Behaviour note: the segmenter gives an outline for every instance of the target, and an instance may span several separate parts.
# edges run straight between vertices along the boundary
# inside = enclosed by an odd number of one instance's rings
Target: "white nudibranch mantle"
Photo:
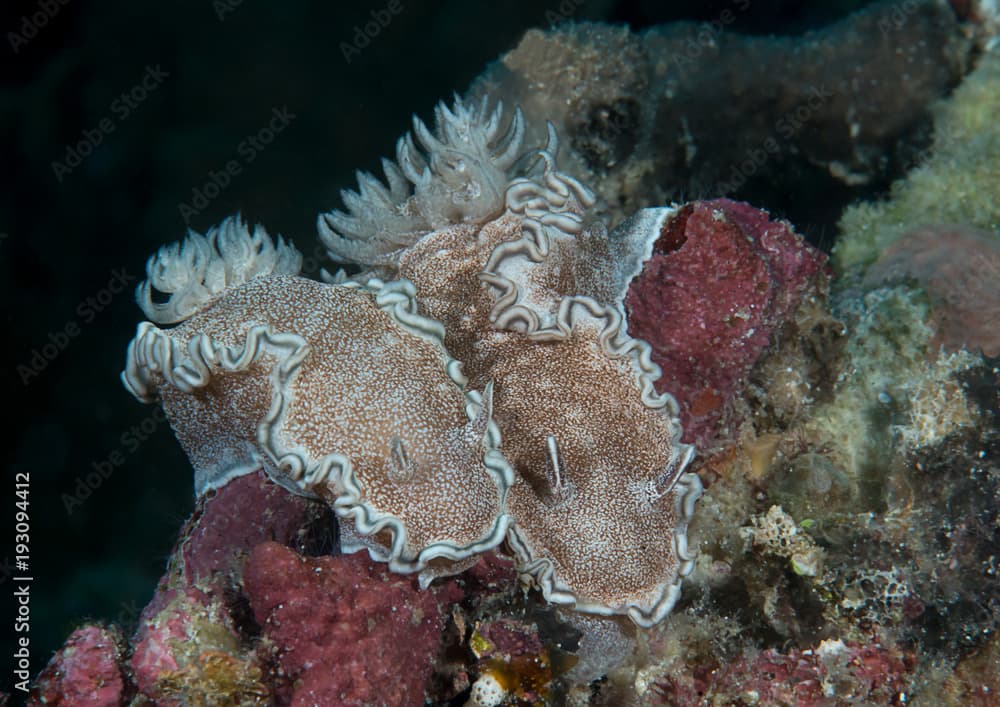
[[[422,582],[469,567],[479,554],[507,541],[525,581],[538,587],[547,600],[596,615],[625,615],[641,626],[653,626],[671,610],[693,562],[685,534],[702,486],[695,475],[684,471],[694,451],[682,442],[676,402],[653,388],[660,375],[646,343],[629,336],[618,285],[608,284],[609,273],[622,269],[597,257],[611,253],[604,227],[585,220],[594,198],[585,186],[557,168],[558,139],[550,125],[546,145],[525,151],[523,115],[456,100],[453,106],[438,105],[434,131],[414,117],[414,132],[398,140],[395,161],[383,160],[386,183],[359,172],[357,192],[343,192],[346,209],[319,216],[319,236],[335,263],[364,267],[364,274],[322,283],[298,277],[301,258],[293,247],[233,218],[202,236],[194,233],[151,258],[137,298],[147,317],[129,348],[123,382],[139,400],[161,402],[194,466],[198,494],[260,467],[286,488],[326,500],[341,518],[344,551],[365,550],[397,572],[420,572]],[[643,256],[624,252],[630,263]]]

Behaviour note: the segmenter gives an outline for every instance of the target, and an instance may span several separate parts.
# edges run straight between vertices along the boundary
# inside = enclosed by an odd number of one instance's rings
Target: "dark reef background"
[[[14,632],[14,474],[30,473],[31,655],[34,674],[82,618],[110,619],[129,625],[150,597],[180,525],[193,507],[190,466],[165,423],[129,396],[117,378],[140,315],[131,291],[144,276],[144,262],[161,245],[181,238],[188,224],[200,232],[235,211],[295,241],[313,274],[318,268],[314,223],[317,213],[339,205],[339,189],[353,186],[355,168],[376,171],[415,113],[429,119],[434,102],[466,89],[488,64],[516,45],[523,32],[561,18],[627,23],[634,29],[680,19],[708,21],[732,5],[746,6],[729,31],[795,34],[838,19],[866,4],[861,0],[821,3],[792,0],[716,1],[562,0],[485,3],[401,0],[354,3],[291,2],[278,4],[229,0],[144,3],[37,0],[4,3],[0,9],[0,121],[3,137],[0,147],[0,287],[3,291],[4,463],[0,543],[0,690],[9,689]],[[205,205],[194,197],[223,171],[231,160],[240,168]],[[286,114],[271,143],[259,148],[248,141],[271,122],[276,110]],[[364,46],[343,51],[374,18],[384,22]]]

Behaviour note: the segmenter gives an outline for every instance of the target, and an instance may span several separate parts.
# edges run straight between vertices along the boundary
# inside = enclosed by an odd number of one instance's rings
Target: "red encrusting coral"
[[[186,704],[422,704],[452,605],[465,599],[475,606],[485,598],[510,594],[518,584],[512,561],[490,552],[463,575],[419,590],[415,575],[397,575],[363,553],[307,558],[298,552],[327,552],[335,548],[333,521],[324,505],[290,493],[258,472],[234,479],[201,499],[181,532],[165,574],[141,617],[130,643],[114,629],[86,625],[74,633],[35,682],[36,704],[120,705],[132,697],[167,707]]]
[[[191,582],[225,577],[231,581],[238,581],[246,557],[257,544],[271,540],[290,545],[299,543],[301,531],[309,524],[311,514],[319,512],[322,506],[300,495],[291,493],[270,481],[262,471],[234,478],[221,488],[207,494],[181,533],[180,556],[185,577]]]
[[[195,511],[183,527],[166,572],[149,604],[143,610],[133,642],[129,666],[137,693],[162,705],[183,704],[201,699],[235,700],[242,704],[268,704],[270,692],[238,616],[238,606],[244,561],[256,545],[275,540],[297,546],[323,506],[291,493],[269,481],[262,471],[239,477],[199,499]]]
[[[28,702],[29,706],[48,705],[72,707],[117,707],[125,703],[128,695],[127,687],[122,671],[123,639],[116,629],[91,624],[80,627],[71,634],[62,648],[56,652],[44,670],[39,674]]]
[[[319,505],[273,484],[261,471],[234,479],[221,488],[201,498],[181,533],[168,567],[150,603],[143,610],[132,643],[131,671],[138,693],[163,705],[182,704],[210,695],[247,704],[266,704],[269,695],[254,653],[247,645],[245,633],[233,614],[240,589],[244,561],[257,544],[274,540],[296,545]]]
[[[685,440],[704,446],[723,433],[722,422],[734,398],[739,395],[752,368],[769,346],[776,331],[791,318],[806,295],[824,290],[829,279],[825,255],[805,242],[786,222],[773,220],[765,211],[726,198],[688,203],[666,222],[641,273],[632,281],[625,298],[629,334],[651,343],[654,359],[663,372],[656,389],[673,394],[680,406]]]
[[[246,590],[255,619],[262,628],[261,652],[277,676],[275,694],[280,704],[357,704],[423,705],[425,685],[431,675],[449,605],[464,596],[455,581],[437,582],[428,590],[419,591],[415,576],[395,575],[383,564],[375,563],[363,553],[333,557],[305,558],[277,543],[263,543],[252,552],[244,572]]]

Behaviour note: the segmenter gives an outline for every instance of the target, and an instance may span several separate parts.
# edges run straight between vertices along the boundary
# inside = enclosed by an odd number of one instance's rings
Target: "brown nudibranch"
[[[141,323],[122,379],[139,400],[160,400],[195,467],[198,493],[262,466],[277,483],[327,500],[341,518],[344,551],[364,549],[399,572],[421,572],[422,581],[467,567],[482,552],[507,539],[524,579],[538,586],[547,600],[593,614],[624,614],[643,627],[657,623],[671,610],[693,562],[685,533],[702,485],[684,470],[694,451],[681,442],[676,402],[653,387],[660,374],[646,343],[629,336],[619,299],[649,234],[614,232],[584,221],[593,197],[585,186],[557,169],[557,138],[550,126],[547,145],[523,152],[524,119],[457,100],[453,107],[438,106],[435,132],[416,119],[413,133],[397,143],[397,162],[383,161],[388,185],[361,173],[358,191],[343,194],[348,211],[320,215],[320,236],[335,261],[362,267],[362,275],[338,273],[325,284],[297,277],[299,259],[293,248],[231,219],[204,237],[196,235],[151,259],[139,302],[153,322],[180,323],[171,330]],[[635,218],[625,228],[648,229],[655,219]],[[167,302],[153,303],[152,289],[169,294]]]

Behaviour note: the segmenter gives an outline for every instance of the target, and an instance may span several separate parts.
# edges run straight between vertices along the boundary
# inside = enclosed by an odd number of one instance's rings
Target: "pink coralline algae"
[[[236,478],[200,498],[175,547],[157,591],[140,616],[136,632],[128,642],[115,629],[89,625],[77,630],[39,676],[34,687],[34,704],[91,705],[154,704],[166,707],[185,705],[422,704],[445,637],[445,625],[459,601],[474,607],[486,597],[509,597],[516,591],[517,579],[511,561],[488,552],[460,578],[435,582],[426,592],[419,589],[416,575],[400,575],[362,553],[308,558],[298,553],[333,550],[336,537],[326,505],[290,493],[258,472]],[[450,692],[456,694],[468,687],[468,679]]]
[[[117,630],[95,625],[86,625],[74,631],[38,677],[28,705],[53,705],[69,707],[116,707],[126,702],[127,688],[122,669],[123,641]]]
[[[181,536],[184,540],[179,547],[180,566],[188,582],[214,581],[226,589],[238,583],[244,561],[256,545],[271,540],[293,545],[300,541],[303,530],[321,509],[315,502],[291,493],[269,481],[262,471],[234,479],[221,488],[207,495],[204,503],[199,505]]]
[[[270,692],[261,680],[262,672],[233,614],[233,598],[240,591],[244,561],[256,545],[274,539],[295,545],[304,529],[308,527],[318,504],[293,495],[269,481],[260,472],[235,479],[225,486],[203,497],[182,531],[166,572],[151,602],[144,608],[132,643],[131,670],[138,693],[163,705],[184,704],[211,695],[248,704],[266,704]]]
[[[910,231],[893,243],[866,275],[866,283],[870,285],[907,280],[914,281],[926,290],[932,305],[932,324],[935,329],[937,343],[952,351],[959,349],[980,350],[988,356],[1000,356],[1000,328],[996,325],[1000,318],[1000,237],[991,233],[962,225],[932,225]]]
[[[652,358],[664,371],[656,390],[669,391],[678,402],[686,440],[701,444],[709,443],[721,433],[730,403],[742,390],[751,370],[772,342],[772,335],[791,318],[804,297],[823,291],[828,282],[825,255],[808,245],[786,222],[771,219],[766,212],[732,200],[720,199],[688,203],[666,218],[641,273],[630,284],[625,300],[629,333],[650,343],[653,349]]]
[[[481,636],[487,647],[481,651],[480,658],[500,658],[509,662],[514,657],[540,655],[544,650],[544,646],[537,634],[537,629],[530,626],[525,626],[523,622],[510,619],[501,619],[494,622],[482,625],[478,628],[477,633]]]
[[[252,649],[247,644],[244,627],[234,617],[234,599],[241,593],[244,562],[256,545],[274,540],[298,547],[322,510],[319,504],[289,493],[258,472],[233,479],[230,483],[202,497],[182,530],[166,572],[151,602],[143,609],[133,641],[129,667],[137,693],[162,705],[184,704],[206,699],[234,700],[244,704],[267,704],[271,692],[262,681],[263,672]]]
[[[435,583],[430,591],[419,591],[415,578],[395,574],[361,554],[307,559],[274,542],[257,546],[246,565],[245,579],[250,605],[263,633],[262,649],[279,678],[275,694],[280,704],[419,705],[424,703],[424,687],[430,677],[449,605],[463,595],[454,581]]]
[[[242,704],[266,704],[268,690],[260,680],[261,671],[241,647],[241,637],[225,603],[211,594],[189,586],[185,589],[160,592],[144,612],[134,642],[134,653],[130,663],[139,692],[160,705],[176,707],[211,698],[222,702],[231,701]]]
[[[252,653],[242,645],[242,635],[232,616],[228,599],[240,590],[243,563],[255,545],[276,539],[294,545],[318,504],[289,493],[258,472],[234,479],[227,485],[203,497],[183,529],[168,568],[151,602],[144,608],[135,634],[130,667],[139,693],[164,705],[182,704],[203,694],[204,689],[251,703],[265,703],[268,692],[260,680],[261,672]]]

